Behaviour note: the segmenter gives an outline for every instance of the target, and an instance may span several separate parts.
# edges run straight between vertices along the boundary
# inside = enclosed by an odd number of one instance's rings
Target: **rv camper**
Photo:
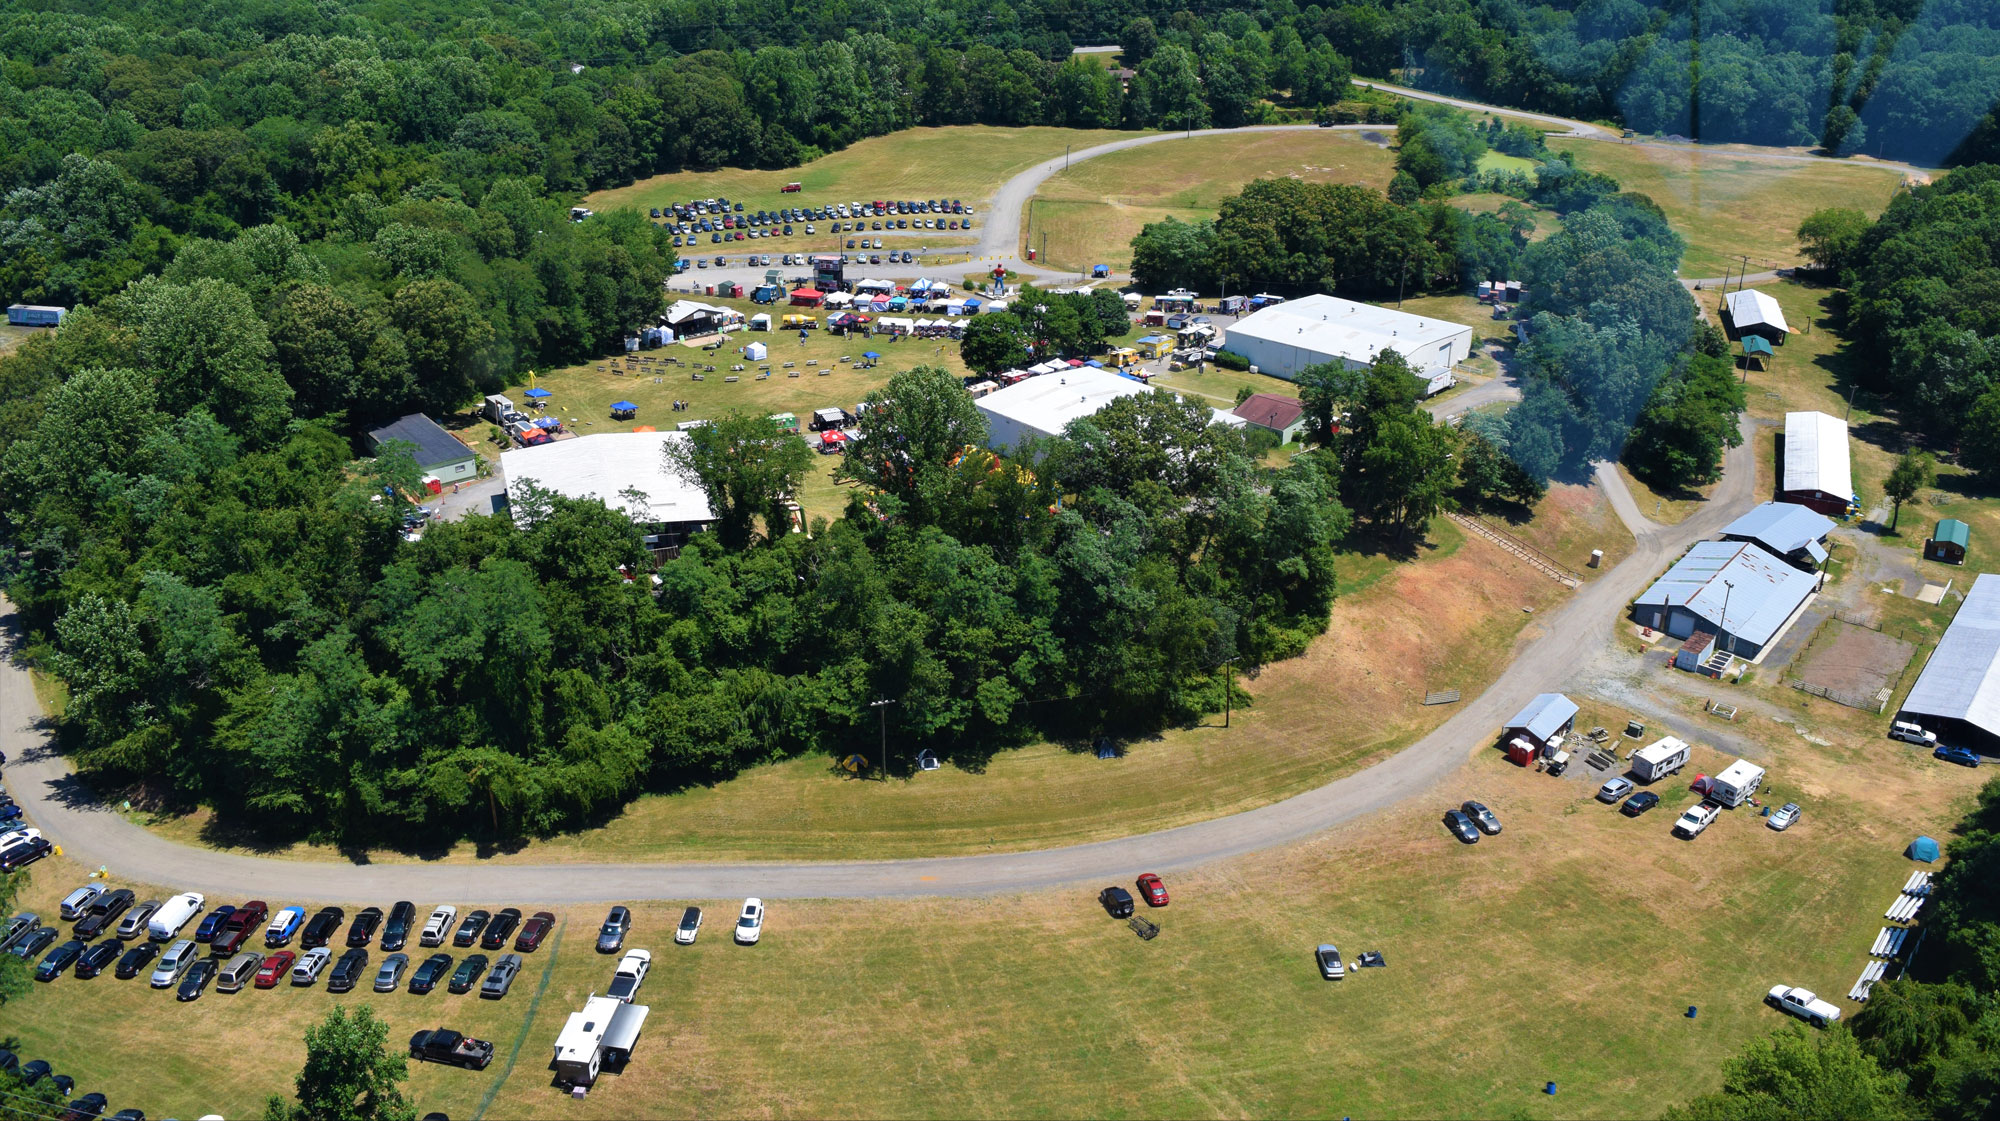
[[[649,1010],[646,1006],[625,1003],[613,997],[592,995],[586,1002],[582,1011],[570,1015],[555,1043],[553,1065],[557,1080],[571,1086],[590,1086],[605,1065],[620,1066],[627,1060],[638,1039]]]
[[[1736,807],[1751,799],[1759,788],[1765,776],[1765,769],[1738,759],[1718,775],[1709,780],[1708,798],[1725,806]]]
[[[1642,782],[1649,783],[1681,770],[1689,762],[1690,746],[1685,741],[1672,737],[1665,737],[1638,751],[1631,757],[1629,770],[1633,777]]]

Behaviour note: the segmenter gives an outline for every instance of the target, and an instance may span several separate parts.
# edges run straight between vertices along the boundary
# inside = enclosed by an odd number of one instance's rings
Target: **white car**
[[[683,916],[676,929],[675,940],[677,944],[691,945],[696,942],[703,919],[703,913],[700,907],[690,906],[684,910]]]
[[[309,986],[314,984],[330,960],[332,951],[329,947],[321,945],[306,951],[293,967],[291,974],[291,984],[295,986]]]
[[[193,940],[184,939],[174,942],[160,958],[150,978],[150,987],[163,989],[176,985],[181,976],[199,955],[200,949]]]
[[[1686,811],[1676,822],[1672,829],[1673,834],[1690,839],[1695,838],[1713,822],[1720,812],[1720,808],[1712,803],[1704,802]]]
[[[1935,747],[1937,743],[1936,733],[1925,729],[1913,722],[1897,721],[1891,724],[1890,738],[1920,746]]]
[[[1817,997],[1813,992],[1800,988],[1780,985],[1772,987],[1766,995],[1766,1003],[1807,1021],[1815,1026],[1823,1028],[1840,1018],[1841,1010],[1831,1003]]]
[[[107,890],[104,884],[94,883],[78,888],[62,900],[59,909],[60,917],[65,920],[74,920],[80,918],[94,901]]]
[[[41,838],[43,835],[40,830],[30,827],[11,830],[0,835],[0,851],[18,844],[35,839]]]
[[[452,933],[457,914],[456,906],[442,905],[434,910],[421,931],[419,941],[421,947],[439,947]]]
[[[649,951],[644,949],[633,949],[624,955],[617,967],[607,995],[624,1003],[631,1003],[650,968],[651,956]]]
[[[756,944],[760,938],[765,912],[761,899],[753,897],[745,899],[735,931],[735,939],[739,944],[748,945]]]

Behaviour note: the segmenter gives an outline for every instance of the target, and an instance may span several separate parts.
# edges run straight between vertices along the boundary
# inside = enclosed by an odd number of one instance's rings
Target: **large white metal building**
[[[1384,349],[1402,353],[1416,373],[1428,379],[1469,358],[1472,332],[1471,326],[1325,295],[1313,295],[1262,308],[1227,328],[1225,348],[1244,357],[1262,373],[1289,379],[1308,366],[1338,361],[1354,368],[1369,365]]]
[[[1781,500],[1807,506],[1823,514],[1836,517],[1845,515],[1854,499],[1847,426],[1844,421],[1821,412],[1787,412],[1786,419]]]
[[[1042,438],[1058,435],[1070,421],[1092,415],[1105,406],[1121,398],[1151,392],[1147,386],[1137,380],[1094,367],[1079,367],[1060,372],[1031,377],[977,399],[975,403],[988,425],[987,447],[995,451],[1004,451],[1019,443],[1024,436]]]
[[[704,490],[668,470],[663,451],[672,442],[689,438],[681,432],[630,432],[593,434],[505,452],[501,459],[510,488],[525,481],[565,497],[601,500],[607,507],[626,511],[638,522],[692,532],[715,518]],[[522,508],[517,498],[512,504],[518,517]]]
[[[1989,755],[2000,741],[2000,575],[1982,574],[1976,576],[1960,607],[1929,658],[1900,710],[1903,719],[1915,721],[1938,733],[1943,742],[1980,749]]]

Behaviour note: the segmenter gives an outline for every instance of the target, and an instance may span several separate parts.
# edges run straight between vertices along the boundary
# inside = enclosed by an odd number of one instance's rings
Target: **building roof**
[[[1509,731],[1523,730],[1543,741],[1549,740],[1577,715],[1579,707],[1562,693],[1545,693],[1537,696],[1502,726]]]
[[[407,415],[388,425],[371,430],[366,434],[378,454],[386,443],[399,442],[412,445],[412,454],[418,467],[425,470],[474,458],[476,453],[445,430],[425,414],[418,413]]]
[[[1760,645],[1769,641],[1817,586],[1817,578],[1791,566],[1753,542],[1704,541],[1697,544],[1634,602],[1639,605],[1684,606],[1723,633]]]
[[[1775,351],[1769,340],[1759,335],[1744,335],[1740,340],[1744,354],[1762,357],[1775,357]]]
[[[1821,492],[1844,498],[1853,496],[1847,427],[1844,421],[1821,412],[1791,412],[1786,414],[1786,442],[1782,491],[1787,492]]]
[[[705,316],[711,318],[724,317],[731,313],[733,309],[683,299],[676,301],[666,309],[665,316],[668,325],[677,326],[691,319]]]
[[[1251,424],[1280,432],[1297,422],[1303,411],[1303,402],[1297,398],[1277,394],[1255,393],[1235,408],[1234,414]]]
[[[1742,289],[1724,297],[1733,324],[1739,333],[1751,326],[1769,326],[1789,334],[1790,330],[1781,308],[1776,300],[1765,292],[1753,289]]]
[[[1949,626],[1943,634],[1902,707],[1902,711],[1937,717],[1963,720],[2000,735],[2000,574],[1978,574]]]
[[[1836,525],[1832,520],[1807,507],[1793,503],[1765,502],[1724,527],[1722,531],[1723,536],[1751,539],[1777,554],[1784,555],[1806,548],[1824,538]]]
[[[1371,362],[1384,348],[1406,354],[1428,348],[1472,330],[1466,325],[1324,295],[1313,295],[1264,307],[1227,327],[1228,338],[1244,337],[1299,347],[1361,363]]]
[[[1969,547],[1969,526],[1962,521],[1955,519],[1946,519],[1939,522],[1932,536],[1933,541],[1949,542],[1957,545],[1961,548]]]
[[[1070,421],[1091,415],[1119,398],[1151,392],[1146,385],[1128,377],[1085,366],[1029,378],[978,399],[974,404],[985,415],[1005,418],[1021,426],[1046,435],[1059,434]]]
[[[705,491],[669,471],[663,453],[668,444],[689,439],[681,432],[597,433],[505,452],[501,460],[510,484],[525,481],[569,498],[601,500],[607,507],[628,511],[637,521],[666,523],[709,521],[714,518]],[[636,502],[621,492],[634,489],[644,493],[643,503]]]

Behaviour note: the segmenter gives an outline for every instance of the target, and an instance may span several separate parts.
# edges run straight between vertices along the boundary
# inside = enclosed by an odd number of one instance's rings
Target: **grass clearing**
[[[1102,762],[1079,745],[1041,744],[998,752],[977,771],[954,767],[885,783],[851,778],[817,755],[760,767],[715,786],[641,798],[601,828],[539,841],[493,859],[516,862],[676,859],[870,859],[1037,849],[1104,839],[1219,817],[1283,799],[1352,772],[1411,743],[1450,716],[1450,707],[1421,705],[1426,690],[1456,687],[1471,697],[1504,667],[1525,626],[1570,593],[1484,541],[1471,541],[1441,518],[1413,564],[1380,549],[1344,555],[1339,562],[1341,589],[1328,632],[1299,657],[1237,679],[1255,703],[1235,711],[1225,732],[1220,716],[1126,745],[1123,759]],[[1558,550],[1561,539],[1602,539],[1596,528],[1610,513],[1600,495],[1556,491],[1542,506],[1557,527],[1536,544]],[[154,829],[188,843],[203,844],[207,814],[147,820]],[[299,845],[285,855],[331,861],[348,859],[338,851]],[[381,851],[370,858],[386,863],[410,861],[408,854]],[[446,860],[472,861],[474,847],[461,844]],[[1329,719],[1329,714],[1362,712],[1367,720]],[[1604,541],[1608,553],[1630,545]]]
[[[1076,165],[1043,183],[1024,220],[1022,248],[1042,252],[1046,235],[1046,261],[1053,267],[1085,272],[1093,264],[1110,264],[1115,272],[1130,269],[1130,242],[1145,224],[1172,216],[1188,222],[1213,217],[1224,200],[1255,179],[1288,177],[1327,182],[1365,184],[1385,189],[1394,172],[1394,153],[1349,131],[1328,130],[1309,132],[1256,132],[1168,141],[1110,153]]]
[[[1774,982],[1843,994],[1863,964],[1884,903],[1908,873],[1899,849],[1916,833],[1939,834],[1968,807],[1979,777],[1910,752],[1816,746],[1763,719],[1739,726],[1771,769],[1769,797],[1806,805],[1801,823],[1775,834],[1749,809],[1728,814],[1694,843],[1668,836],[1672,813],[1692,797],[1679,782],[1658,784],[1668,803],[1634,821],[1590,799],[1598,778],[1580,766],[1563,780],[1522,770],[1481,749],[1435,804],[1409,803],[1304,844],[1167,877],[1173,905],[1151,914],[1163,933],[1148,944],[1094,907],[1095,885],[979,900],[773,901],[761,946],[730,944],[736,899],[711,900],[699,943],[676,948],[667,933],[683,902],[639,903],[631,945],[652,949],[656,960],[641,997],[653,1010],[632,1064],[577,1103],[550,1087],[547,1057],[565,1016],[607,981],[613,961],[590,952],[587,935],[603,907],[558,908],[568,926],[540,1012],[525,1025],[527,982],[499,1005],[459,997],[256,991],[180,1005],[136,982],[59,980],[8,1006],[26,1055],[47,1058],[89,1088],[160,1115],[247,1114],[297,1070],[302,1029],[334,1001],[372,1004],[390,1021],[392,1041],[441,1022],[508,1045],[525,1026],[525,1043],[486,1115],[570,1119],[698,1115],[794,1117],[941,1116],[1385,1116],[1645,1117],[1718,1084],[1720,1060],[1786,1021],[1759,1000]],[[410,1086],[419,1108],[469,1117],[499,1065],[487,1074],[414,1066]],[[1461,847],[1437,823],[1443,804],[1476,796],[1503,818],[1505,833]],[[1312,946],[1383,951],[1389,966],[1327,984],[1313,972]],[[30,905],[47,908],[78,873],[52,861],[35,870]],[[1674,731],[1698,744],[1693,770],[1710,771],[1724,759],[1700,735],[1698,709]],[[195,1050],[174,1041],[228,1039],[255,1044]],[[1617,709],[1580,697],[1598,722]]]
[[[1855,161],[1817,160],[1797,162],[1760,159],[1748,154],[1695,146],[1668,148],[1576,139],[1550,138],[1554,149],[1573,152],[1582,168],[1611,175],[1626,189],[1646,194],[1662,207],[1674,228],[1689,240],[1681,275],[1716,278],[1741,268],[1746,254],[1752,273],[1803,263],[1795,235],[1798,225],[1816,209],[1849,206],[1874,217],[1881,213],[1903,180],[1899,170]]]
[[[1482,172],[1509,171],[1532,175],[1537,163],[1533,160],[1506,154],[1498,151],[1490,150],[1481,155],[1477,162],[1477,169]]]
[[[0,324],[0,354],[5,354],[18,347],[43,329]]]

